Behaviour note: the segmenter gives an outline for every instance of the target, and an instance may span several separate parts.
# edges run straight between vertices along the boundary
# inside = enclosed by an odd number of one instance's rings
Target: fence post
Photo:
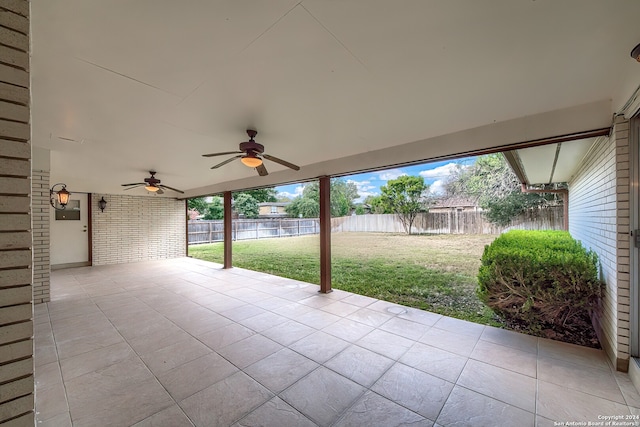
[[[460,234],[460,214],[459,214],[457,209],[454,211],[456,216],[455,215],[456,230],[455,234]]]
[[[223,194],[223,202],[224,240],[224,253],[223,268],[226,269],[232,268],[232,195],[231,191],[225,191]]]
[[[298,218],[297,221],[297,236],[300,236],[300,218]]]
[[[208,231],[209,236],[208,241],[207,243],[211,243],[213,242],[212,231],[212,223],[210,222],[208,222],[208,227],[209,233]]]

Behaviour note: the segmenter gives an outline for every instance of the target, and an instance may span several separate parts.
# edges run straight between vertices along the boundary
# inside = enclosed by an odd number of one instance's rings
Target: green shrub
[[[513,230],[502,235],[485,248],[479,273],[477,293],[480,299],[508,324],[531,334],[542,336],[562,337],[590,324],[590,316],[602,292],[602,282],[598,280],[597,255],[583,247],[565,231],[535,231]]]

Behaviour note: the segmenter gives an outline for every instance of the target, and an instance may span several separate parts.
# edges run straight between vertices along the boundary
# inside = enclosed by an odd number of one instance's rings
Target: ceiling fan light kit
[[[233,154],[237,155],[211,167],[211,169],[216,169],[239,158],[244,165],[251,168],[255,168],[260,176],[265,176],[269,174],[263,163],[263,158],[285,166],[296,171],[300,170],[299,166],[273,156],[264,153],[264,146],[256,142],[254,139],[257,134],[257,130],[249,129],[246,131],[250,141],[243,142],[239,144],[239,151],[223,152],[204,154],[203,157],[212,157]]]
[[[155,177],[156,172],[152,170],[148,172],[152,175],[148,178],[144,178],[144,182],[133,183],[127,184],[122,184],[123,187],[128,187],[124,189],[124,191],[143,186],[147,191],[152,192],[158,194],[164,194],[164,189],[166,189],[177,192],[183,194],[184,191],[171,187],[161,184],[161,180]]]
[[[259,166],[263,163],[261,159],[252,154],[246,154],[248,155],[241,157],[241,162],[245,165],[252,168],[255,168]]]

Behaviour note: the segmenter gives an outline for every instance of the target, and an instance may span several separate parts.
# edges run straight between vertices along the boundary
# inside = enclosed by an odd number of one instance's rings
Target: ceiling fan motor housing
[[[162,181],[156,178],[155,177],[156,171],[152,170],[148,172],[151,176],[149,178],[145,178],[144,181],[145,182],[152,186],[154,186],[158,184]]]
[[[253,152],[255,154],[262,154],[264,151],[264,146],[254,141],[249,141],[241,143],[240,142],[239,147],[240,151],[243,151],[247,153]]]
[[[145,182],[151,185],[155,185],[160,183],[162,181],[153,177],[150,178],[145,178],[144,181]]]

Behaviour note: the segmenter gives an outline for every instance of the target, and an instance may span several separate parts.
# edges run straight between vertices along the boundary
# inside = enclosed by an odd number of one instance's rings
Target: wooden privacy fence
[[[263,238],[286,237],[296,236],[319,233],[319,219],[297,218],[284,218],[280,219],[234,219],[232,223],[232,240],[238,240],[259,239]],[[223,230],[224,228],[222,220],[192,220],[188,222],[188,244],[195,244],[219,242],[223,241]]]
[[[498,234],[511,229],[563,229],[563,207],[554,207],[541,210],[527,211],[516,219],[508,227],[500,227],[491,223],[479,212],[450,211],[446,212],[431,212],[418,215],[412,229],[412,233],[445,234]],[[232,220],[232,240],[240,240],[297,236],[319,233],[319,219],[281,218],[283,219],[246,219]],[[332,232],[379,232],[402,233],[406,232],[395,214],[369,214],[332,218]],[[211,243],[223,241],[223,220],[193,220],[188,223],[189,244]]]
[[[562,207],[554,207],[541,210],[528,211],[514,220],[508,227],[501,227],[491,223],[483,216],[482,212],[466,211],[429,212],[420,214],[416,217],[412,229],[412,233],[419,234],[498,234],[511,229],[528,229],[532,230],[545,229],[563,229],[563,212]],[[381,232],[404,233],[405,231],[397,216],[392,214],[373,214],[332,218],[332,232]]]

